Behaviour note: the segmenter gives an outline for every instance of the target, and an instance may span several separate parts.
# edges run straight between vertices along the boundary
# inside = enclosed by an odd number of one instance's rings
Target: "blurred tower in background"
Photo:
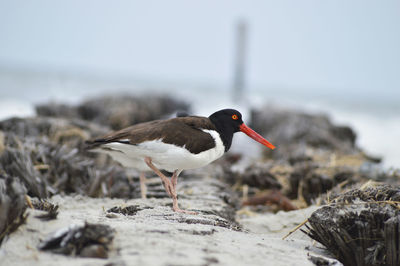
[[[238,103],[243,100],[245,85],[245,63],[246,59],[247,39],[247,34],[248,28],[246,20],[239,20],[235,26],[236,27],[235,32],[234,68],[232,95],[234,103]]]

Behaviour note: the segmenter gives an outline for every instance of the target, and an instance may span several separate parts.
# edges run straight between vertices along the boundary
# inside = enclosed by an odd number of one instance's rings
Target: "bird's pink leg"
[[[175,170],[171,178],[171,182],[175,192],[177,195],[176,191],[177,181],[179,175],[181,171]]]
[[[171,181],[166,177],[162,174],[160,170],[152,164],[151,159],[150,157],[145,157],[145,161],[146,163],[162,180],[167,193],[169,194],[173,201],[173,210],[176,212],[191,214],[197,214],[196,212],[183,210],[179,208],[176,190],[177,179],[180,172],[181,171],[174,171],[172,178],[171,176]]]
[[[169,195],[169,196],[173,197],[173,187],[171,183],[166,176],[162,174],[160,170],[152,164],[152,161],[150,157],[145,157],[145,162],[149,167],[150,168],[161,178],[166,191]]]
[[[142,199],[146,199],[147,189],[147,187],[145,183],[146,179],[144,172],[141,172],[140,175],[140,183],[141,193],[141,197]]]
[[[173,192],[174,192],[172,197],[173,201],[173,210],[176,212],[178,212],[190,214],[197,214],[196,212],[184,210],[180,209],[178,205],[177,194],[176,190],[177,182],[178,177],[181,171],[175,170],[171,178],[171,182],[173,187]]]

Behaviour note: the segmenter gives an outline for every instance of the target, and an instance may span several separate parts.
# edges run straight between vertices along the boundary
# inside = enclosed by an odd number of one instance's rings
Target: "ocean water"
[[[126,92],[134,94],[151,93],[159,93],[168,94],[186,101],[192,104],[192,110],[194,114],[207,116],[217,110],[225,108],[236,108],[242,112],[245,122],[251,108],[268,104],[303,110],[312,113],[323,113],[327,115],[337,124],[350,126],[357,132],[357,145],[371,155],[383,157],[383,168],[400,168],[400,99],[393,97],[383,97],[379,99],[372,97],[360,97],[356,95],[324,94],[310,90],[300,91],[270,87],[266,88],[261,87],[248,89],[241,99],[240,103],[233,103],[229,86],[204,82],[202,83],[190,81],[178,82],[163,80],[134,80],[121,77],[111,78],[53,73],[11,71],[1,70],[0,75],[0,120],[13,116],[20,116],[24,117],[34,115],[34,104],[52,101],[74,104],[88,97],[94,97],[98,95]],[[256,157],[259,152],[259,146],[244,136],[238,135],[234,140],[233,151],[241,151],[245,150]]]

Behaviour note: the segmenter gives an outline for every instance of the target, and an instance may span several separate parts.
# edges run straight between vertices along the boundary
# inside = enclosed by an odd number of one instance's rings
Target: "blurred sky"
[[[192,103],[196,114],[207,115],[219,107],[231,106],[228,91],[232,84],[234,70],[235,26],[241,20],[246,21],[249,29],[246,65],[246,91],[251,103],[282,103],[289,98],[289,104],[300,103],[301,107],[329,113],[337,123],[349,124],[357,131],[359,145],[374,154],[385,155],[388,165],[400,165],[400,149],[398,140],[400,126],[400,0],[259,0],[245,1],[229,0],[178,1],[64,0],[0,0],[0,118],[16,115],[34,115],[33,103],[54,100],[76,102],[83,97],[123,89],[134,91],[160,88]]]
[[[234,25],[240,19],[246,20],[249,26],[249,43],[246,80],[249,87],[270,87],[325,94],[341,94],[371,98],[400,97],[400,0],[345,0],[325,1],[321,0],[237,1],[179,1],[175,0],[161,1],[141,1],[71,0],[67,1],[41,0],[30,1],[10,0],[0,0],[0,67],[40,71],[61,71],[112,76],[122,76],[145,79],[176,80],[199,82],[229,86],[233,75]]]

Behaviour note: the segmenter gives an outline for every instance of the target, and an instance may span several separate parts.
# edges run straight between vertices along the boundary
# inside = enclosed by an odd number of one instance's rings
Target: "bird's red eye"
[[[232,114],[232,119],[237,120],[238,118],[238,117],[235,113],[233,116]]]

